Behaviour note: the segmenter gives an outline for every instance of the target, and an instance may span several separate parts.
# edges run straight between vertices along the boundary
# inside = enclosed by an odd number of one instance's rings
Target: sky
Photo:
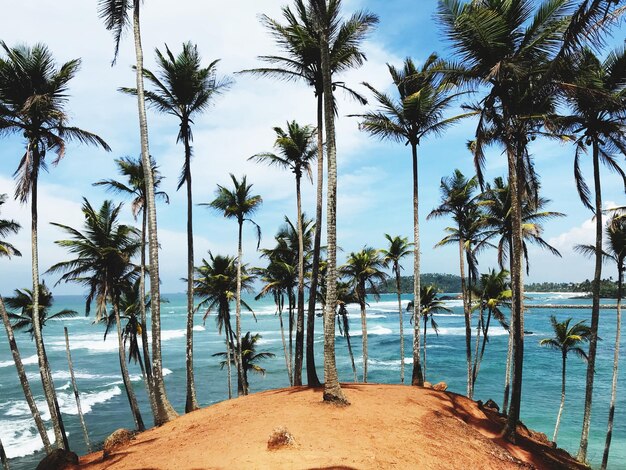
[[[258,20],[261,13],[279,19],[280,9],[288,0],[243,0],[220,2],[192,0],[151,0],[142,6],[142,33],[146,68],[156,71],[154,48],[164,49],[166,43],[176,55],[186,40],[196,43],[205,65],[218,58],[218,76],[233,79],[232,87],[216,99],[207,112],[195,118],[192,167],[194,204],[213,200],[217,184],[230,185],[229,173],[246,176],[264,202],[253,218],[263,229],[262,247],[272,247],[274,235],[286,215],[295,220],[295,183],[291,173],[247,160],[256,153],[273,151],[274,126],[285,127],[288,120],[315,125],[317,100],[305,83],[286,83],[234,73],[263,65],[256,57],[281,52]],[[97,2],[81,0],[11,2],[0,19],[0,37],[7,45],[45,43],[59,63],[81,57],[81,69],[69,85],[70,98],[67,107],[72,124],[100,135],[113,148],[111,153],[93,147],[70,145],[63,160],[39,178],[39,251],[41,272],[70,255],[53,242],[66,236],[50,221],[80,228],[83,222],[81,207],[83,196],[98,208],[104,199],[122,200],[91,183],[101,179],[118,178],[114,158],[140,155],[136,100],[117,91],[120,86],[134,86],[134,47],[130,33],[123,38],[117,63],[112,67],[113,39],[97,16]],[[385,247],[384,233],[412,237],[412,185],[410,148],[402,144],[378,141],[358,130],[358,119],[347,116],[376,108],[374,103],[363,106],[340,94],[337,127],[338,159],[338,223],[339,262],[364,246]],[[531,149],[542,184],[542,196],[552,200],[547,209],[566,213],[565,217],[545,223],[543,237],[563,254],[561,259],[532,247],[530,253],[531,271],[526,281],[581,281],[593,276],[593,262],[573,252],[574,244],[594,242],[594,225],[589,211],[581,204],[574,186],[572,145],[537,139]],[[367,82],[380,90],[392,91],[386,63],[400,66],[406,56],[421,64],[433,50],[445,57],[450,52],[434,17],[436,1],[396,0],[344,0],[345,15],[364,8],[380,16],[380,24],[362,45],[368,60],[363,67],[343,74],[339,78],[371,99],[361,82]],[[454,247],[434,248],[450,219],[426,220],[426,215],[440,202],[439,181],[457,168],[470,177],[474,173],[473,161],[465,145],[475,131],[475,122],[467,120],[451,128],[444,136],[428,138],[419,148],[419,173],[422,272],[459,273],[458,249]],[[186,191],[175,191],[184,155],[182,145],[175,143],[179,125],[175,117],[148,110],[150,149],[165,179],[161,187],[170,195],[170,204],[159,203],[158,215],[162,293],[183,292],[186,269]],[[24,229],[8,240],[24,253],[24,257],[0,260],[0,295],[30,285],[30,209],[10,198],[2,207],[1,217],[18,221]],[[202,206],[194,205],[194,235],[196,266],[210,249],[215,254],[236,254],[237,224]],[[25,147],[20,135],[2,139],[0,146],[0,193],[14,194],[13,174]],[[602,169],[604,206],[626,203],[619,177]],[[488,152],[486,180],[506,175],[506,161],[498,148]],[[244,262],[254,266],[264,265],[256,252],[255,232],[251,226],[244,228]],[[303,209],[310,217],[315,213],[315,186],[303,179]],[[487,251],[480,258],[480,272],[496,266],[495,253]],[[52,290],[58,294],[81,294],[82,287],[62,283]],[[123,223],[134,223],[128,202],[122,212]],[[590,158],[584,158],[583,172],[591,177]],[[47,285],[54,285],[59,277],[43,275]],[[405,260],[406,272],[411,272],[412,259]],[[603,273],[613,275],[610,266]],[[624,28],[615,37],[624,37]]]

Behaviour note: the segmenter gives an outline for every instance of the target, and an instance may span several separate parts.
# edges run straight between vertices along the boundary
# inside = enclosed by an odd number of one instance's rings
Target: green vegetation
[[[525,285],[525,289],[529,292],[572,292],[581,293],[580,298],[591,298],[592,287],[593,281],[587,280],[578,283],[572,282],[567,282],[559,283],[551,282],[533,283]],[[611,277],[608,279],[602,279],[600,283],[600,298],[617,298],[618,292],[618,283]]]
[[[420,284],[427,285],[436,285],[440,293],[461,293],[461,277],[453,274],[435,273],[425,273],[420,275]],[[383,294],[396,292],[395,279],[390,278],[376,286],[379,293]],[[413,276],[400,276],[400,288],[402,293],[413,293]]]

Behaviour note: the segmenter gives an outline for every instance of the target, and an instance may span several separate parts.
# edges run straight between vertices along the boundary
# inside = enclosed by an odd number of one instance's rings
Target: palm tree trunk
[[[492,315],[491,309],[489,309],[486,325],[482,332],[483,336],[480,354],[475,359],[475,365],[473,373],[473,387],[475,387],[476,380],[479,372],[480,368],[484,355],[486,344],[488,340],[488,331],[490,326],[490,322]],[[482,311],[481,313],[481,323],[482,321]]]
[[[294,385],[302,386],[302,373],[304,346],[304,249],[303,234],[302,217],[301,200],[300,177],[296,174],[297,217],[298,245],[298,282],[297,305],[296,343],[296,349],[294,375]]]
[[[511,198],[512,220],[512,234],[511,281],[512,300],[511,311],[511,323],[513,343],[513,368],[510,404],[507,423],[503,433],[510,441],[515,442],[517,424],[519,420],[521,402],[524,342],[523,333],[523,286],[521,280],[522,233],[521,226],[522,221],[521,206],[521,186],[518,181],[518,157],[510,145],[507,150],[508,172]]]
[[[401,302],[401,289],[400,272],[400,268],[396,262],[394,269],[396,276],[396,285],[398,305],[399,320],[400,334],[400,356],[401,360],[400,365],[400,373],[401,383],[404,384],[404,342],[403,319],[403,314]]]
[[[69,446],[58,404],[55,389],[46,355],[41,328],[39,305],[39,276],[38,253],[38,220],[37,203],[38,199],[37,184],[36,180],[32,182],[31,199],[31,225],[32,277],[33,286],[32,295],[32,301],[33,305],[32,316],[33,333],[38,357],[38,362],[44,393],[49,409],[57,447],[69,450]],[[39,165],[39,159],[36,155],[34,164]]]
[[[473,364],[471,374],[471,386],[472,398],[474,393],[478,364],[478,360],[480,341],[480,337],[483,325],[483,312],[481,308],[479,318],[477,324],[477,333],[475,342],[474,347],[474,351]]]
[[[566,352],[562,352],[562,382],[561,399],[554,432],[552,441],[555,443],[557,442],[558,431],[565,402],[566,384]]]
[[[312,271],[309,292],[309,298],[307,324],[306,354],[307,370],[307,381],[309,387],[320,387],[321,385],[316,370],[314,354],[315,307],[316,303],[319,269],[321,245],[322,212],[323,192],[323,165],[324,161],[323,140],[323,91],[319,90],[317,97],[317,143],[318,147],[317,166],[316,212],[312,267]]]
[[[328,167],[327,196],[327,288],[324,318],[324,371],[325,379],[323,400],[332,403],[349,404],[340,386],[337,373],[335,353],[335,318],[337,302],[337,277],[336,254],[337,247],[336,232],[337,186],[337,166],[331,68],[330,57],[330,34],[328,20],[328,12],[325,0],[315,0],[320,19],[324,23],[320,32],[321,66],[322,70],[324,112],[326,132]]]
[[[348,318],[346,314],[343,314],[341,320],[343,323],[343,329],[346,340],[350,358],[351,360],[351,364],[354,376],[354,380],[355,384],[358,380],[357,377],[357,372],[354,359],[354,355],[352,350],[349,331],[349,322]]]
[[[139,289],[141,298],[140,305],[140,313],[142,330],[141,334],[143,354],[145,365],[145,379],[148,396],[153,416],[156,417],[158,412],[153,389],[153,380],[148,341],[147,324],[147,316],[145,299],[146,297],[145,280],[146,250],[146,238],[147,216],[145,204],[145,199],[142,214],[141,243],[140,275],[139,282]],[[145,195],[145,187],[144,192]]]
[[[241,288],[242,282],[241,278],[242,262],[242,236],[243,220],[239,220],[238,237],[238,251],[237,264],[236,287],[236,348],[238,375],[238,388],[245,396],[247,393],[243,374],[242,365],[241,333]]]
[[[4,470],[9,470],[9,466],[7,457],[1,440],[0,441],[0,462],[2,463],[3,467]]]
[[[468,296],[468,292],[465,279],[464,245],[465,241],[462,237],[459,240],[459,255],[460,263],[461,285],[463,304],[465,327],[466,358],[467,366],[467,396],[472,399],[472,388],[471,365],[472,356],[471,351],[471,328],[470,309]]]
[[[137,90],[142,162],[146,187],[146,207],[148,214],[148,234],[150,270],[151,313],[152,337],[152,358],[153,390],[157,411],[155,418],[155,425],[161,425],[178,416],[168,400],[163,379],[162,366],[161,341],[159,267],[158,252],[157,222],[154,189],[154,182],[149,151],[148,132],[144,93],[143,74],[143,54],[141,42],[140,23],[140,0],[133,0],[133,29],[136,58],[136,86]]]
[[[593,138],[593,162],[595,197],[595,215],[596,229],[595,252],[595,263],[594,278],[592,288],[592,296],[591,333],[589,344],[586,384],[585,401],[580,447],[577,455],[577,459],[582,462],[586,462],[589,432],[590,431],[592,402],[598,334],[600,306],[600,285],[602,270],[602,233],[603,229],[602,200],[599,161],[599,149],[597,140]]]
[[[427,317],[428,316],[424,315],[424,323],[423,344],[423,354],[424,358],[423,365],[423,380],[426,381],[426,375],[427,355],[426,351],[427,339]]]
[[[502,412],[506,415],[508,415],[508,411],[510,392],[510,383],[511,367],[513,351],[513,334],[512,325],[509,325],[509,329],[508,342],[505,375],[504,395],[503,399]]]
[[[293,344],[293,335],[295,323],[294,318],[294,298],[292,289],[290,289],[288,293],[288,304],[289,326],[289,356],[290,364],[291,376],[290,380],[293,386],[295,382],[294,365],[295,367]]]
[[[606,439],[601,468],[603,470],[607,468],[613,429],[613,423],[614,419],[617,390],[618,369],[619,361],[619,351],[621,331],[621,305],[624,262],[622,258],[618,262],[618,288],[617,307],[616,330],[616,337],[614,351],[613,371],[612,380],[611,397],[609,411]]]
[[[229,326],[229,322],[227,322],[225,326],[226,351],[227,355],[227,378],[228,398],[232,400],[232,382],[231,361],[231,355],[230,340],[231,334]]]
[[[362,336],[362,346],[363,368],[363,382],[367,384],[368,360],[368,354],[367,331],[366,310],[364,296],[365,287],[363,286],[359,288],[360,294],[364,295],[360,300],[360,312],[361,316]]]
[[[187,300],[186,351],[186,401],[185,412],[187,413],[199,409],[196,393],[194,377],[193,360],[194,292],[193,277],[194,271],[193,225],[192,181],[190,164],[191,154],[188,132],[184,134],[185,157],[185,175],[187,195]],[[188,123],[183,122],[182,126],[188,126]]]
[[[421,303],[420,294],[420,249],[419,226],[419,193],[417,143],[411,143],[412,150],[413,188],[413,213],[414,235],[414,290],[413,288],[414,301],[413,322],[414,326],[413,349],[413,362],[412,385],[423,386],[424,379],[420,362],[420,307]]]
[[[0,313],[7,335],[8,342],[13,358],[24,394],[26,400],[34,420],[46,452],[48,454],[52,451],[52,447],[48,437],[46,429],[35,401],[29,383],[21,358],[19,350],[14,336],[12,327],[2,298],[0,296]]]
[[[289,378],[290,386],[293,386],[293,377],[291,367],[291,357],[287,349],[287,346],[285,338],[283,322],[282,315],[282,308],[279,308],[278,314],[279,318],[281,337],[285,358],[286,366],[287,373]]]
[[[85,440],[86,445],[89,453],[91,453],[91,446],[89,438],[88,433],[83,414],[81,405],[79,392],[77,386],[71,356],[70,348],[68,331],[67,327],[64,327],[65,340],[66,348],[66,352],[71,381],[77,407],[79,418],[83,432]]]
[[[122,335],[121,320],[118,306],[117,299],[113,302],[113,306],[116,322],[118,343],[119,359],[123,382],[137,431],[145,431],[145,428],[138,405],[129,375],[125,357],[125,350]]]

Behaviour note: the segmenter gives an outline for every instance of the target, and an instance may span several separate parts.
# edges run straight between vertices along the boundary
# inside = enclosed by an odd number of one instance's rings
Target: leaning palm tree
[[[15,256],[21,256],[21,252],[14,247],[11,243],[8,242],[3,238],[12,233],[16,234],[21,227],[18,223],[12,220],[0,219],[0,237],[3,237],[0,240],[0,257],[4,256],[8,257]],[[6,202],[7,194],[0,194],[0,207]]]
[[[423,372],[424,380],[426,380],[426,366],[427,362],[426,347],[428,322],[430,321],[431,326],[438,336],[438,325],[435,320],[434,315],[435,313],[446,312],[451,312],[451,310],[444,305],[444,301],[437,298],[437,287],[432,285],[422,287],[420,298],[421,305],[420,314],[422,316],[424,324],[423,343]]]
[[[242,247],[243,233],[243,223],[247,221],[253,224],[257,230],[257,249],[260,242],[261,232],[260,227],[249,217],[257,211],[262,203],[261,195],[251,195],[252,184],[248,184],[245,174],[240,181],[234,175],[230,174],[233,185],[232,190],[218,184],[216,192],[216,197],[212,202],[204,204],[222,213],[225,218],[236,218],[238,225],[238,246],[236,288],[236,356],[235,361],[238,370],[239,388],[245,396],[248,393],[242,370],[241,325],[241,304],[243,251]]]
[[[313,350],[315,305],[320,258],[321,242],[324,162],[323,137],[324,121],[324,80],[322,64],[322,38],[321,29],[324,24],[329,25],[327,38],[328,50],[328,81],[332,81],[329,91],[339,88],[344,90],[351,97],[364,104],[366,100],[343,82],[336,80],[336,75],[352,68],[360,67],[367,58],[358,46],[378,22],[376,15],[363,11],[356,12],[346,21],[341,22],[341,0],[330,0],[327,5],[317,4],[313,1],[295,0],[295,11],[287,6],[282,9],[285,25],[265,15],[261,15],[261,20],[285,55],[281,56],[273,55],[258,57],[269,66],[241,72],[290,81],[301,81],[312,87],[317,101],[317,176],[315,234],[312,274],[307,319],[307,377],[309,386],[319,386],[319,380],[316,373]],[[337,106],[333,103],[335,113]]]
[[[304,349],[304,241],[302,222],[301,191],[301,180],[303,175],[307,175],[311,180],[311,163],[315,160],[317,153],[315,142],[316,130],[310,126],[301,126],[294,121],[287,123],[286,131],[279,127],[274,128],[276,135],[275,146],[279,152],[279,156],[273,153],[262,153],[254,155],[250,159],[292,171],[295,176],[296,188],[298,250],[298,284],[296,342],[294,377],[294,385],[302,385],[302,369]]]
[[[265,375],[266,370],[257,364],[259,361],[275,357],[275,354],[268,352],[257,352],[256,347],[258,341],[263,337],[259,334],[252,335],[248,331],[244,337],[243,335],[241,343],[243,352],[242,358],[243,360],[242,364],[243,376],[244,379],[243,386],[246,390],[249,388],[248,375],[250,371],[263,375]],[[212,355],[216,357],[225,357],[228,359],[221,362],[221,367],[224,368],[228,361],[231,353],[228,351],[226,352],[219,352]],[[236,348],[234,343],[231,338],[226,344],[229,350],[236,354]]]
[[[141,158],[123,157],[115,160],[119,173],[126,178],[128,182],[123,182],[112,179],[96,181],[93,186],[103,186],[109,191],[127,196],[132,198],[131,209],[134,219],[137,220],[138,214],[142,213],[141,236],[141,250],[139,283],[140,299],[145,297],[146,248],[147,222],[146,199],[147,201],[146,185]],[[146,310],[149,306],[144,302],[139,302],[139,307],[142,330],[141,334],[147,384],[153,415],[158,414],[152,383],[152,369],[150,363],[150,358],[148,342],[147,319]],[[161,198],[169,205],[169,196],[165,192],[157,190],[163,180],[153,159],[151,159],[151,166],[155,197]]]
[[[143,75],[143,52],[141,40],[140,15],[142,2],[138,0],[98,0],[98,15],[104,22],[106,29],[112,32],[114,37],[114,56],[112,64],[116,61],[122,36],[132,24],[136,62],[135,69],[141,152],[141,159],[146,177],[146,208],[148,216],[148,233],[150,276],[151,317],[152,337],[152,358],[153,388],[157,411],[154,418],[156,425],[164,424],[177,416],[167,397],[163,378],[162,365],[160,309],[159,247],[157,231],[156,209],[154,185],[154,177],[151,171],[152,163],[150,158]]]
[[[80,60],[76,59],[57,66],[49,49],[43,43],[31,47],[23,45],[9,48],[4,42],[0,43],[7,57],[0,58],[0,101],[3,107],[2,133],[21,135],[26,139],[25,152],[22,156],[15,174],[17,181],[15,196],[20,202],[26,203],[30,197],[31,209],[31,235],[33,298],[35,316],[33,326],[42,382],[47,403],[51,411],[51,419],[58,445],[67,448],[69,443],[64,435],[62,419],[58,411],[58,404],[49,365],[45,359],[44,346],[40,331],[38,290],[39,282],[38,249],[38,183],[40,170],[47,168],[46,156],[49,151],[57,155],[51,164],[56,165],[64,155],[67,143],[72,141],[99,146],[110,151],[104,140],[94,134],[68,124],[68,115],[66,110],[68,83],[76,74],[80,66]]]
[[[436,54],[431,54],[419,70],[410,58],[406,59],[401,70],[388,64],[389,71],[399,96],[395,98],[377,90],[367,83],[363,84],[374,94],[380,109],[356,116],[361,118],[360,129],[376,137],[404,143],[411,146],[413,174],[413,215],[414,287],[413,292],[416,303],[413,314],[414,329],[412,385],[423,385],[423,377],[420,361],[420,326],[419,311],[420,279],[420,261],[418,177],[418,148],[422,140],[431,135],[439,135],[448,127],[464,116],[444,118],[444,113],[450,108],[453,101],[460,94],[454,92],[452,86],[436,77],[435,72],[442,64]]]
[[[400,272],[403,268],[400,264],[400,260],[412,253],[411,246],[413,244],[408,242],[408,238],[397,236],[392,238],[389,234],[384,234],[389,243],[388,248],[379,251],[383,257],[384,265],[387,269],[391,265],[392,272],[395,276],[400,330],[400,354],[401,362],[400,375],[401,383],[404,383],[404,338],[403,315],[403,311],[401,303],[401,289]]]
[[[195,117],[208,109],[215,96],[223,92],[230,84],[229,80],[218,79],[216,70],[219,60],[215,60],[206,67],[202,67],[201,60],[196,45],[186,41],[180,54],[176,57],[167,46],[165,55],[155,48],[158,70],[156,74],[147,69],[142,70],[144,77],[154,87],[154,91],[145,91],[145,100],[159,112],[172,115],[179,119],[180,123],[177,141],[184,144],[184,162],[177,188],[178,191],[185,183],[187,195],[187,314],[186,357],[187,391],[185,411],[190,412],[199,408],[196,396],[193,367],[193,320],[194,306],[193,281],[194,259],[193,253],[192,188],[191,163],[193,134],[191,126]],[[123,92],[133,95],[138,95],[137,88],[122,88]]]
[[[74,282],[85,286],[87,290],[85,309],[90,314],[92,301],[96,303],[96,322],[107,321],[107,305],[112,306],[117,327],[119,361],[124,385],[135,424],[140,431],[145,429],[134,391],[131,384],[125,358],[125,350],[123,342],[120,311],[120,300],[123,290],[138,277],[138,268],[130,262],[132,257],[138,254],[141,246],[138,231],[132,227],[120,224],[118,218],[123,204],[116,206],[110,201],[104,201],[100,209],[94,209],[88,201],[84,198],[82,209],[85,218],[83,231],[57,223],[52,224],[68,234],[71,238],[54,242],[60,246],[66,248],[76,258],[54,264],[47,273],[63,273],[58,282]]]
[[[367,287],[376,299],[380,297],[376,286],[387,279],[387,275],[381,270],[384,266],[384,261],[378,250],[370,247],[364,247],[361,251],[350,253],[345,264],[338,270],[341,274],[351,285],[356,295],[360,308],[361,313],[363,368],[363,382],[367,384],[368,360],[368,351],[367,332],[366,309]]]
[[[235,260],[232,256],[213,255],[209,250],[209,261],[203,258],[201,265],[195,268],[194,287],[194,294],[200,299],[196,309],[205,309],[204,322],[213,310],[217,310],[216,321],[219,335],[223,329],[227,343],[233,341],[234,336],[232,328],[230,313],[230,304],[236,298],[237,280],[237,270]],[[248,275],[243,265],[241,284],[243,290],[250,291],[254,280],[253,276]],[[228,391],[229,399],[232,398],[231,379],[231,365],[230,350],[228,350],[227,366],[228,376]],[[253,311],[248,304],[242,301],[242,305],[249,311]]]
[[[457,168],[451,177],[443,177],[440,184],[441,204],[430,212],[426,220],[447,215],[451,216],[456,224],[454,231],[455,236],[447,236],[448,242],[440,242],[438,246],[446,244],[454,238],[458,240],[462,296],[465,321],[466,337],[467,385],[467,396],[472,398],[472,380],[471,365],[472,361],[471,346],[471,286],[466,287],[465,264],[464,257],[467,256],[470,266],[475,259],[472,253],[472,242],[479,241],[468,239],[473,228],[478,228],[476,217],[482,215],[478,213],[476,189],[478,185],[477,176],[467,179]],[[469,269],[470,281],[474,270]]]
[[[593,212],[595,217],[596,241],[595,267],[592,288],[592,313],[591,324],[592,336],[590,341],[582,435],[581,440],[581,454],[586,454],[586,440],[589,432],[599,323],[600,297],[600,283],[602,272],[602,240],[603,224],[600,164],[607,166],[610,170],[619,173],[626,188],[626,174],[619,164],[618,155],[626,156],[626,131],[623,124],[626,113],[626,101],[623,96],[626,91],[626,52],[623,48],[609,54],[603,62],[589,49],[583,49],[570,60],[571,79],[559,86],[571,110],[570,114],[556,118],[555,125],[558,132],[567,132],[576,135],[575,145],[574,172],[578,192],[584,206]],[[580,159],[587,153],[590,146],[593,165],[594,191],[594,200],[592,204],[590,190],[585,181],[579,163]]]
[[[554,315],[552,315],[550,321],[555,334],[553,338],[546,338],[541,340],[539,344],[542,346],[546,346],[560,351],[562,356],[562,377],[561,400],[556,422],[555,428],[552,441],[556,444],[559,426],[565,402],[566,384],[566,362],[568,353],[573,352],[585,361],[589,360],[587,354],[579,345],[590,340],[592,333],[590,327],[584,324],[584,320],[576,323],[570,327],[571,318],[559,323]]]

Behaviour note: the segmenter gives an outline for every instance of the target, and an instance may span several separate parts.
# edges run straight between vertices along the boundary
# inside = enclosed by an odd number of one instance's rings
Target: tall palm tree
[[[410,144],[412,153],[413,181],[413,212],[414,238],[413,242],[414,262],[414,287],[413,292],[416,303],[413,314],[414,329],[412,385],[423,385],[423,377],[420,361],[420,321],[419,316],[420,276],[419,203],[418,178],[418,148],[422,140],[431,135],[439,135],[447,128],[464,116],[444,118],[444,114],[450,107],[453,101],[460,94],[453,92],[451,85],[437,78],[434,72],[442,65],[436,54],[431,54],[419,70],[410,58],[406,59],[401,70],[388,64],[388,68],[399,97],[395,98],[377,90],[367,83],[363,83],[374,95],[379,106],[378,110],[356,116],[361,118],[360,129],[375,137]]]
[[[388,234],[385,234],[385,237],[389,243],[388,248],[379,251],[383,257],[384,266],[387,268],[391,265],[392,272],[395,276],[400,330],[400,354],[401,362],[400,375],[401,383],[404,383],[404,338],[403,315],[403,311],[401,303],[401,293],[400,272],[403,268],[400,264],[400,260],[412,253],[411,246],[413,244],[408,242],[408,238],[398,236],[392,237]]]
[[[3,105],[2,133],[22,135],[27,143],[15,174],[17,181],[15,196],[21,203],[31,202],[31,239],[34,318],[34,334],[45,397],[50,409],[57,445],[68,448],[67,439],[64,435],[62,419],[57,410],[58,404],[49,365],[45,359],[44,348],[38,316],[39,308],[38,290],[39,282],[38,249],[38,183],[40,170],[47,168],[46,156],[49,151],[57,155],[51,164],[56,165],[64,155],[67,142],[73,141],[100,146],[106,150],[111,150],[103,139],[94,134],[68,124],[68,115],[66,110],[68,83],[76,74],[80,66],[80,59],[71,60],[57,67],[51,52],[44,44],[38,44],[32,47],[22,45],[10,48],[4,42],[0,44],[7,57],[0,58],[0,101]]]
[[[358,46],[378,22],[378,16],[364,11],[358,11],[345,21],[341,21],[341,0],[331,0],[326,4],[317,3],[313,0],[295,0],[295,11],[287,6],[282,9],[285,25],[265,15],[261,15],[261,21],[275,39],[277,44],[285,54],[284,56],[271,55],[258,58],[267,63],[267,67],[243,71],[243,72],[289,81],[302,81],[313,88],[317,104],[317,174],[315,236],[311,282],[307,318],[307,377],[309,386],[316,386],[320,385],[316,372],[313,351],[314,345],[315,305],[320,258],[321,243],[324,161],[324,80],[322,62],[322,41],[321,26],[325,23],[329,25],[327,41],[328,45],[328,81],[333,81],[328,90],[339,88],[364,105],[367,101],[343,82],[334,79],[336,75],[349,69],[360,67],[367,58]],[[335,113],[338,108],[334,102]]]
[[[58,282],[74,282],[87,287],[86,306],[86,314],[90,313],[92,301],[96,303],[96,322],[107,321],[107,305],[112,306],[117,326],[119,360],[122,376],[133,418],[137,429],[141,431],[145,429],[134,391],[131,384],[125,358],[125,350],[123,342],[120,311],[120,298],[124,289],[137,278],[138,270],[131,262],[132,257],[139,253],[141,245],[138,231],[131,226],[120,224],[118,218],[123,204],[116,206],[110,201],[104,201],[100,209],[94,209],[88,201],[84,198],[82,209],[85,218],[83,231],[57,223],[52,223],[68,234],[71,238],[54,242],[58,245],[65,248],[76,257],[70,260],[57,263],[49,269],[48,273],[63,273]]]
[[[14,292],[14,297],[6,297],[4,300],[6,306],[15,312],[9,312],[9,318],[14,321],[12,324],[13,330],[24,330],[31,335],[31,339],[34,339],[33,316],[33,298],[32,291],[28,289],[16,289]],[[43,281],[39,286],[39,318],[41,329],[45,326],[48,321],[53,320],[75,317],[77,312],[70,309],[64,309],[54,314],[50,314],[49,311],[53,303],[53,295]]]
[[[112,64],[116,61],[122,36],[132,24],[136,60],[135,69],[140,135],[141,159],[146,177],[146,208],[148,216],[148,233],[150,276],[151,319],[152,335],[152,358],[153,388],[157,410],[155,417],[155,424],[160,425],[169,421],[177,416],[167,397],[163,379],[161,345],[160,303],[159,251],[154,183],[154,177],[151,171],[152,163],[150,157],[145,100],[143,65],[143,54],[140,23],[141,0],[98,0],[98,15],[104,22],[106,29],[112,32],[114,37],[114,56]]]
[[[138,214],[142,213],[141,236],[141,250],[139,283],[140,299],[145,297],[146,248],[147,218],[146,202],[147,198],[146,185],[141,158],[123,157],[115,160],[119,173],[127,179],[126,183],[112,179],[96,181],[93,186],[103,186],[108,190],[112,192],[125,195],[132,198],[131,209],[134,219],[137,220]],[[146,381],[153,415],[157,415],[158,411],[153,388],[152,368],[150,364],[150,357],[148,343],[146,302],[139,302],[140,319],[142,326],[141,332],[143,353],[145,362]],[[151,158],[151,167],[155,196],[162,199],[169,204],[169,196],[165,192],[157,190],[163,179],[156,164]]]
[[[257,211],[262,203],[261,195],[251,195],[252,184],[248,184],[245,174],[240,181],[234,175],[230,174],[233,185],[232,190],[220,185],[217,187],[215,200],[205,204],[222,213],[224,217],[236,219],[238,224],[238,242],[236,300],[236,357],[235,361],[237,365],[239,382],[244,396],[248,393],[242,370],[241,323],[241,304],[243,249],[242,250],[243,224],[246,220],[257,228],[257,249],[260,242],[261,232],[260,227],[249,217]]]
[[[190,42],[185,42],[181,53],[175,56],[166,45],[165,55],[155,48],[158,70],[156,74],[147,69],[142,70],[144,77],[154,87],[154,91],[145,90],[145,98],[149,104],[162,113],[173,115],[181,121],[176,141],[184,144],[184,162],[177,188],[178,191],[185,183],[187,194],[187,313],[186,356],[187,391],[185,411],[190,412],[199,408],[196,396],[193,367],[193,315],[194,311],[193,276],[194,267],[193,244],[193,213],[191,163],[193,134],[191,126],[195,116],[207,110],[215,96],[223,92],[231,83],[227,80],[217,78],[217,64],[220,60],[215,60],[206,67],[202,67],[201,59],[196,46]],[[137,88],[122,88],[123,92],[137,96]]]
[[[470,267],[475,259],[472,252],[472,243],[479,240],[472,240],[470,232],[480,224],[479,219],[481,215],[478,210],[476,190],[478,186],[477,176],[467,179],[457,168],[452,176],[442,178],[440,186],[441,198],[441,204],[430,212],[427,219],[448,215],[452,217],[456,225],[454,232],[436,246],[446,245],[454,239],[458,240],[462,296],[464,311],[466,334],[467,386],[467,396],[472,398],[472,375],[471,366],[472,362],[471,343],[471,285],[466,287],[465,264],[464,257],[467,256]],[[470,281],[474,270],[469,269]]]
[[[388,276],[381,270],[384,266],[384,261],[379,251],[370,247],[364,247],[361,251],[350,253],[345,264],[338,270],[341,274],[351,285],[356,295],[360,308],[361,313],[363,368],[363,382],[367,383],[368,361],[368,351],[367,332],[366,309],[367,287],[371,291],[375,299],[379,299],[379,294],[377,288],[378,284],[385,281]]]
[[[523,286],[521,266],[522,252],[522,223],[521,198],[526,193],[534,197],[534,184],[537,180],[528,149],[528,140],[538,133],[542,116],[554,110],[554,90],[549,79],[550,62],[559,52],[572,2],[568,0],[544,0],[538,4],[529,0],[516,0],[504,3],[496,0],[481,0],[477,1],[441,0],[438,5],[438,18],[456,53],[456,63],[447,68],[454,76],[484,90],[486,95],[476,104],[469,105],[469,109],[477,113],[479,117],[475,141],[472,146],[479,182],[483,183],[484,146],[495,143],[503,147],[507,156],[508,178],[511,187],[512,237],[511,277],[512,297],[512,338],[514,346],[513,382],[511,404],[504,433],[510,440],[514,440],[520,411],[523,363]]]
[[[555,337],[542,339],[539,344],[542,346],[546,346],[560,351],[562,356],[562,377],[561,400],[556,422],[555,428],[552,441],[556,443],[559,426],[565,402],[566,384],[566,362],[568,353],[573,352],[585,361],[589,360],[587,354],[579,345],[590,340],[592,333],[590,327],[584,324],[584,320],[576,323],[570,327],[571,317],[562,322],[558,322],[553,314],[550,318]]]
[[[609,54],[603,62],[589,49],[583,49],[570,60],[571,80],[561,84],[560,88],[571,110],[570,114],[556,118],[557,131],[564,131],[576,135],[575,145],[574,172],[577,187],[582,203],[595,214],[596,247],[594,277],[592,287],[592,312],[591,325],[592,335],[589,347],[589,357],[586,381],[585,408],[583,419],[583,427],[579,457],[586,455],[587,438],[589,431],[599,323],[600,297],[600,283],[602,272],[602,240],[603,224],[600,164],[602,163],[620,175],[626,189],[626,174],[619,164],[616,154],[626,155],[626,134],[623,123],[626,113],[626,102],[624,95],[626,88],[626,51],[622,48]],[[593,165],[594,199],[592,204],[590,190],[585,181],[579,162],[582,156],[587,153],[590,146]]]
[[[4,256],[8,257],[15,256],[21,256],[21,252],[14,247],[11,243],[8,242],[3,238],[12,233],[16,234],[21,227],[18,223],[12,220],[0,219],[0,237],[3,237],[0,240],[0,257]],[[7,194],[0,194],[0,207],[6,202]]]
[[[272,153],[262,153],[254,155],[251,159],[290,170],[294,173],[296,182],[297,228],[298,240],[298,284],[296,342],[294,377],[294,385],[302,385],[302,369],[304,349],[304,246],[302,220],[301,191],[301,178],[306,174],[311,180],[311,163],[316,158],[317,152],[315,141],[316,130],[309,126],[301,126],[294,121],[287,122],[287,131],[279,127],[274,128],[276,135],[275,147],[279,150],[279,155]]]
[[[235,260],[232,256],[213,255],[209,250],[209,261],[203,258],[201,265],[195,268],[194,287],[194,295],[200,298],[197,309],[205,309],[204,322],[213,310],[217,310],[216,321],[219,335],[224,330],[226,342],[232,342],[234,337],[230,316],[230,304],[236,298],[237,280],[237,270]],[[243,265],[241,284],[243,290],[250,291],[254,280],[253,276],[248,275]],[[230,350],[228,350],[227,365],[228,377],[228,389],[229,399],[232,398],[231,379],[231,365]],[[249,311],[253,311],[246,302],[242,301],[242,305]]]

